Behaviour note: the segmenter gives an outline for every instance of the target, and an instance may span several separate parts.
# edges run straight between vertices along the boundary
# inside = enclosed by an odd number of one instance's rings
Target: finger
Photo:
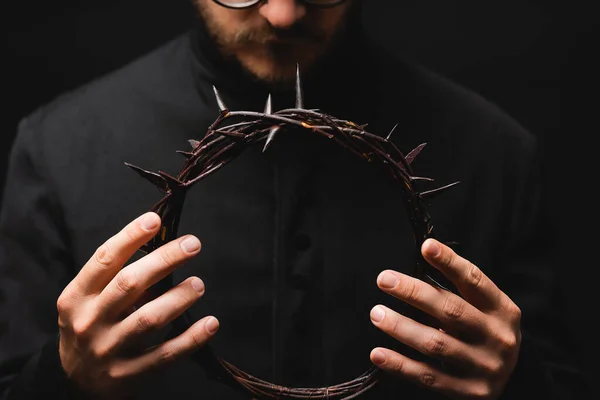
[[[187,279],[154,300],[144,305],[114,327],[113,336],[119,342],[113,346],[118,348],[131,342],[145,333],[155,331],[162,328],[179,316],[201,298],[205,290],[204,283],[198,277],[192,277]]]
[[[132,359],[124,360],[112,372],[116,378],[126,378],[138,375],[151,370],[171,363],[183,356],[187,355],[203,347],[215,334],[219,327],[219,321],[214,317],[210,316],[198,321],[180,335],[148,350],[142,355]]]
[[[427,262],[444,274],[448,279],[452,281],[464,298],[470,303],[481,310],[491,309],[495,309],[501,306],[506,300],[506,295],[474,264],[458,255],[450,248],[433,239],[427,239],[423,244],[422,249],[422,253]]]
[[[385,270],[377,278],[377,285],[385,292],[411,305],[432,316],[442,323],[444,327],[470,333],[487,331],[486,318],[482,312],[455,294],[432,286],[423,281],[392,270]]]
[[[370,315],[372,323],[378,328],[395,339],[411,347],[425,355],[454,365],[470,368],[479,368],[483,359],[487,358],[476,347],[472,347],[461,341],[439,330],[419,323],[396,312],[382,305],[378,305],[372,309]]]
[[[478,398],[489,398],[491,391],[488,385],[481,381],[456,377],[439,370],[426,363],[414,360],[391,350],[383,348],[376,348],[371,351],[370,357],[371,361],[381,369],[387,372],[405,379],[417,385],[436,392],[453,399]]]
[[[160,225],[160,218],[155,212],[149,212],[144,214],[131,222],[115,235],[102,244],[83,267],[73,281],[82,294],[91,294],[101,292],[105,287],[114,277],[122,267],[135,253],[138,249],[150,240],[157,232]]]
[[[115,316],[132,306],[146,290],[167,276],[183,263],[196,255],[200,251],[201,243],[195,236],[187,235],[170,242],[124,268],[117,274],[96,299],[98,308],[103,315]]]

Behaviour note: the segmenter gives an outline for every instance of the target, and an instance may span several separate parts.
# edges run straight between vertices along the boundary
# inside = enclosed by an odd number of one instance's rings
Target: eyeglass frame
[[[223,3],[223,0],[212,0],[217,4],[221,6],[226,8],[238,10],[247,9],[255,6],[263,2],[267,2],[269,0],[249,0],[239,6],[235,6],[230,4]],[[338,0],[331,3],[322,4],[311,2],[315,0],[297,0],[310,6],[322,8],[327,8],[337,6],[347,1],[348,0]]]

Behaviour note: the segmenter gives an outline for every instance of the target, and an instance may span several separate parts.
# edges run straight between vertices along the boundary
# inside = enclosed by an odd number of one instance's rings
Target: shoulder
[[[177,80],[172,78],[178,72],[173,70],[173,60],[185,57],[188,35],[181,35],[145,54],[117,69],[68,91],[61,93],[50,101],[40,106],[21,120],[18,129],[18,134],[23,136],[27,132],[42,132],[46,135],[72,135],[71,130],[79,129],[81,135],[99,129],[107,130],[112,123],[117,123],[142,110],[148,111],[148,105],[163,95]]]
[[[90,190],[88,181],[98,182],[98,176],[120,176],[125,161],[149,166],[154,154],[159,154],[172,164],[180,160],[176,153],[169,158],[159,150],[166,147],[171,148],[179,137],[173,133],[184,118],[186,123],[191,107],[197,105],[190,100],[194,95],[194,85],[190,83],[191,71],[188,64],[189,50],[187,35],[182,35],[114,71],[62,94],[37,109],[20,121],[11,151],[12,159],[29,159],[39,173],[59,187],[61,192],[67,192]]]
[[[408,57],[373,43],[373,53],[378,61],[378,73],[381,90],[387,93],[387,112],[402,115],[404,107],[410,114],[416,126],[425,127],[431,140],[451,141],[458,145],[462,143],[488,150],[495,148],[518,152],[533,153],[539,150],[539,140],[536,134],[530,131],[500,106],[488,98],[450,78]],[[397,106],[401,109],[390,109]]]

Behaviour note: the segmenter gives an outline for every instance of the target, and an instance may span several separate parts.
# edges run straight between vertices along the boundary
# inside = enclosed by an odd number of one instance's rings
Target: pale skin
[[[146,290],[200,252],[200,242],[194,235],[186,235],[127,265],[128,261],[140,247],[156,235],[160,226],[159,215],[147,213],[133,221],[99,247],[61,294],[57,302],[60,337],[60,355],[63,367],[70,379],[86,392],[114,398],[116,393],[123,394],[123,386],[150,371],[162,367],[204,346],[217,332],[220,323],[214,316],[208,316],[200,320],[179,336],[150,348],[132,351],[146,334],[167,325],[201,298],[205,291],[204,282],[193,276],[155,299],[145,299]],[[376,282],[383,291],[418,308],[440,321],[441,329],[425,326],[381,305],[371,310],[371,320],[374,325],[397,340],[427,355],[443,360],[447,368],[441,370],[388,349],[374,348],[370,355],[371,361],[399,379],[406,379],[455,399],[496,399],[503,391],[517,362],[520,345],[520,309],[479,268],[431,238],[423,244],[422,253],[426,260],[450,279],[460,291],[462,297],[443,291],[411,277],[392,270],[382,272]],[[332,8],[311,8],[293,0],[272,0],[247,10],[232,10],[221,7],[210,0],[196,0],[200,12],[212,33],[220,38],[222,52],[235,56],[248,71],[263,80],[274,83],[293,81],[297,61],[307,68],[325,51],[334,35],[343,26],[351,1]],[[313,39],[304,41],[297,35],[279,35],[286,30],[309,33]]]
[[[168,324],[202,297],[205,290],[204,283],[198,277],[190,277],[160,296],[144,304],[143,298],[146,290],[200,252],[201,243],[193,235],[186,235],[163,246],[133,263],[123,267],[139,248],[157,234],[160,226],[160,217],[154,213],[147,213],[133,221],[115,235],[102,244],[60,295],[57,302],[60,337],[59,351],[63,367],[67,375],[83,392],[114,397],[117,393],[124,395],[123,388],[135,378],[149,371],[163,366],[203,346],[218,331],[219,321],[211,316],[201,319],[180,335],[152,348],[143,349],[132,356],[132,350],[145,335]],[[139,308],[133,307],[141,302]]]
[[[453,250],[433,239],[428,239],[422,246],[422,254],[429,264],[441,271],[458,289],[462,297],[430,285],[422,281],[393,270],[384,271],[378,276],[377,285],[385,292],[411,305],[432,316],[441,323],[442,328],[438,329],[421,324],[382,305],[377,305],[371,310],[370,317],[374,325],[397,340],[427,355],[443,361],[448,367],[442,370],[385,348],[374,348],[370,355],[371,361],[387,372],[455,399],[496,399],[501,395],[517,362],[521,339],[520,323],[521,312],[518,306],[489,279],[477,266],[456,254]]]

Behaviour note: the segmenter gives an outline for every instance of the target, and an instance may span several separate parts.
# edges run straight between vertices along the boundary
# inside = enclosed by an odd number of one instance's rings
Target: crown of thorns
[[[267,100],[264,112],[232,111],[225,105],[216,87],[213,87],[220,113],[201,141],[190,139],[192,151],[176,151],[187,158],[177,178],[160,170],[157,174],[128,163],[124,163],[158,187],[165,195],[150,209],[159,215],[162,221],[159,233],[139,250],[148,253],[176,238],[186,192],[195,184],[226,165],[251,145],[264,141],[263,153],[267,150],[278,134],[291,127],[318,134],[338,144],[357,156],[371,163],[379,163],[400,184],[402,196],[412,229],[417,250],[426,239],[434,236],[433,224],[426,208],[426,200],[457,184],[458,182],[427,191],[417,191],[414,184],[419,181],[432,182],[431,178],[419,177],[414,174],[411,165],[427,143],[421,144],[405,156],[390,139],[397,125],[385,138],[365,131],[366,125],[358,125],[351,121],[336,118],[317,109],[305,109],[300,74],[298,67],[296,79],[296,107],[273,112],[270,94]],[[357,397],[377,384],[380,370],[373,365],[359,377],[345,383],[319,388],[298,388],[284,387],[255,377],[241,370],[215,354],[208,344],[193,356],[203,365],[209,376],[247,391],[258,398],[338,398],[349,399]],[[422,258],[420,251],[416,251],[417,255],[413,276],[446,290],[447,280],[442,285],[440,276],[433,277],[433,271]],[[190,317],[185,314],[174,322],[174,326],[181,332],[191,326]],[[174,285],[172,275],[160,283],[165,291]],[[243,122],[227,124],[233,117],[241,117]]]

